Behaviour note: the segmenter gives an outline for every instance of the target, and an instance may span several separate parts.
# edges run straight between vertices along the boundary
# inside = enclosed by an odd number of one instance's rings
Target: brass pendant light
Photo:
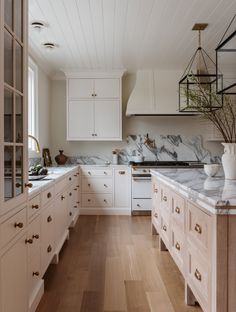
[[[204,102],[204,110],[215,110],[221,108],[223,104],[223,95],[220,103],[215,103],[212,99],[211,94],[216,91],[217,84],[222,84],[222,75],[216,72],[216,65],[212,59],[202,47],[201,44],[201,32],[207,28],[208,24],[204,23],[200,24],[195,24],[192,29],[194,31],[198,31],[198,47],[196,50],[184,72],[179,82],[179,111],[188,113],[199,112],[199,109],[191,98],[191,91],[200,92],[201,88],[207,91],[204,95],[205,97],[207,93],[207,101]]]

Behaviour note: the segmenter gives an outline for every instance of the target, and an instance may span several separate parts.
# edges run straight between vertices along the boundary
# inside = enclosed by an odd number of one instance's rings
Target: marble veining
[[[236,205],[236,180],[225,180],[222,169],[216,177],[211,178],[207,177],[203,169],[153,169],[152,174],[157,176],[162,179],[178,192],[181,192],[187,194],[188,198],[195,202],[203,201],[208,204],[212,207],[214,212],[218,214],[229,214],[236,212],[236,207],[231,207]],[[226,208],[234,208],[232,210]]]

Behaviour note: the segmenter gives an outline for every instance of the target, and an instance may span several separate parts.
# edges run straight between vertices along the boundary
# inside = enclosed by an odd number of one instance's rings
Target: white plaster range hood
[[[129,116],[181,116],[192,115],[194,114],[180,113],[178,110],[178,83],[183,71],[181,70],[138,70],[136,74],[136,83],[134,88],[131,94],[127,104],[126,115]]]

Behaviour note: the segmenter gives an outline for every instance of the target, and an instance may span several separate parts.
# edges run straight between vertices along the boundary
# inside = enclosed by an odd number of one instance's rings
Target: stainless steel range
[[[151,202],[152,194],[151,175],[150,170],[154,168],[203,168],[204,164],[200,162],[188,161],[145,161],[140,163],[130,162],[132,169],[132,215],[139,214],[151,214],[152,200]]]

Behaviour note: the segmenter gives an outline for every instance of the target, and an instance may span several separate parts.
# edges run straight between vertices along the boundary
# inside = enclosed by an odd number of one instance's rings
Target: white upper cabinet
[[[120,72],[116,73],[105,73],[93,73],[67,74],[67,140],[97,140],[104,141],[109,140],[111,141],[122,140],[122,110],[121,87],[121,78],[124,72]]]

